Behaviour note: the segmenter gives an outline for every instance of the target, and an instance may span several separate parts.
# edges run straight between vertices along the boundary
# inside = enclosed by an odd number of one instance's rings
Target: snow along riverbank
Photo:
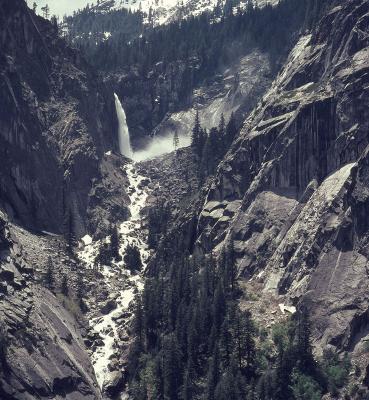
[[[143,229],[141,219],[141,212],[145,206],[148,195],[148,190],[145,184],[146,178],[138,174],[134,162],[125,166],[130,185],[127,191],[131,202],[129,209],[132,216],[120,225],[120,252],[123,261],[127,245],[136,245],[140,252],[143,268],[141,274],[131,274],[125,266],[124,261],[107,266],[102,266],[103,279],[110,292],[108,300],[114,300],[116,307],[106,315],[96,315],[98,310],[93,310],[90,316],[90,325],[99,335],[101,339],[100,344],[92,355],[92,361],[98,383],[102,390],[111,379],[112,373],[108,368],[114,355],[119,349],[120,338],[125,326],[129,325],[131,316],[127,311],[131,302],[135,298],[135,294],[143,290],[143,280],[142,275],[145,269],[150,253],[147,246],[147,232]],[[92,268],[102,242],[91,242],[87,236],[84,238],[85,246],[78,256]],[[106,241],[111,240],[107,237]]]

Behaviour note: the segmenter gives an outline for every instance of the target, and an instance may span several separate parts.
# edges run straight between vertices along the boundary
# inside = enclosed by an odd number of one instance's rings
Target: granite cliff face
[[[0,215],[0,397],[6,399],[60,398],[77,399],[101,399],[86,345],[94,352],[114,330],[108,326],[97,334],[67,302],[39,284],[45,274],[48,255],[54,255],[57,278],[67,273],[74,295],[78,270],[88,278],[86,306],[95,319],[110,312],[99,307],[109,298],[114,309],[119,290],[129,290],[132,297],[138,290],[117,266],[112,275],[94,265],[100,242],[92,241],[93,252],[88,253],[91,268],[85,268],[64,252],[64,241],[56,235],[30,233],[29,228],[62,234],[64,221],[72,219],[76,235],[95,234],[95,239],[105,239],[110,222],[127,220],[129,199],[136,193],[139,200],[147,185],[147,197],[136,212],[157,207],[158,201],[170,203],[172,228],[154,251],[165,253],[176,239],[180,244],[175,247],[195,254],[217,252],[232,240],[237,256],[239,279],[247,291],[263,291],[260,300],[272,306],[258,315],[266,323],[272,322],[278,305],[296,307],[308,304],[316,353],[329,346],[352,353],[359,382],[369,386],[369,360],[366,343],[369,339],[369,286],[368,282],[369,208],[369,3],[363,0],[336,1],[314,31],[301,37],[271,87],[244,122],[240,133],[220,165],[214,178],[209,178],[201,189],[196,172],[196,158],[189,148],[137,165],[138,171],[145,179],[137,184],[137,171],[128,176],[121,157],[110,151],[117,148],[115,136],[117,122],[109,82],[113,82],[127,108],[130,125],[138,138],[155,129],[158,134],[177,129],[190,131],[195,107],[202,109],[204,125],[217,124],[220,114],[237,111],[238,121],[242,121],[269,86],[271,78],[268,60],[257,51],[198,89],[194,96],[181,87],[181,79],[185,79],[184,65],[158,65],[144,78],[132,70],[128,75],[109,77],[103,86],[79,54],[57,37],[55,26],[31,13],[22,0],[0,1],[0,207],[10,216]],[[109,368],[120,373],[127,353],[117,354],[123,348],[128,349],[131,311],[128,300],[126,306],[114,320],[124,346],[113,345]],[[119,238],[137,240],[138,225],[143,232],[147,227],[136,214],[137,228],[121,232]],[[147,275],[162,265],[152,249]]]
[[[144,75],[135,69],[125,72],[111,74],[106,80],[109,85],[114,86],[124,105],[134,145],[139,147],[146,142],[148,134],[160,136],[172,135],[175,130],[180,136],[189,136],[194,124],[197,109],[202,123],[208,129],[218,126],[222,113],[227,121],[234,112],[239,124],[242,122],[271,84],[273,75],[268,55],[256,50],[242,57],[223,69],[218,73],[196,82],[196,71],[199,67],[200,61],[193,58],[189,66],[181,61],[166,63],[161,62],[156,64],[153,69]]]
[[[0,290],[0,399],[7,399],[102,399],[101,390],[98,386],[85,341],[88,327],[77,298],[78,287],[86,286],[87,271],[76,257],[65,251],[65,239],[58,234],[69,232],[78,239],[87,232],[98,237],[105,236],[111,222],[128,218],[127,176],[122,167],[123,159],[113,151],[117,149],[117,122],[112,91],[103,84],[77,51],[70,48],[58,36],[56,26],[34,14],[23,0],[0,0]],[[46,289],[45,281],[51,261],[52,285]],[[62,295],[61,284],[65,278],[68,294]]]
[[[31,238],[29,233],[22,229],[9,224],[1,212],[0,217],[0,271],[1,283],[0,292],[1,356],[0,379],[0,397],[5,400],[22,399],[64,398],[73,399],[100,399],[101,395],[93,371],[81,334],[83,330],[82,320],[77,321],[71,312],[62,306],[58,298],[48,290],[38,284],[40,265],[35,265],[36,259],[39,263],[47,254],[47,249],[51,250],[47,238]],[[35,247],[34,250],[28,245],[33,240]]]
[[[3,0],[0,4],[0,24],[1,28],[0,45],[0,90],[2,101],[0,113],[0,204],[12,218],[30,227],[62,233],[63,221],[71,213],[75,221],[75,228],[78,235],[85,233],[87,223],[88,195],[91,189],[92,180],[100,177],[99,162],[105,150],[116,149],[116,128],[117,124],[112,94],[100,82],[78,52],[69,48],[58,36],[56,26],[37,16],[20,0],[10,2]]]
[[[240,277],[252,283],[261,283],[266,294],[277,294],[281,300],[295,306],[303,302],[310,305],[315,340],[320,349],[328,345],[353,352],[362,368],[361,380],[367,381],[366,370],[367,360],[362,360],[363,346],[369,334],[367,316],[369,303],[368,292],[368,183],[368,94],[369,52],[368,31],[369,3],[361,0],[337,2],[324,17],[315,31],[301,38],[271,88],[244,124],[239,136],[221,164],[209,192],[199,219],[197,249],[205,252],[221,247],[223,243],[232,240],[237,252]]]

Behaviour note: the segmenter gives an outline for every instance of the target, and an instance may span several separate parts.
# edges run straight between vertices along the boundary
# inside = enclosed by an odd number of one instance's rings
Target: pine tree
[[[68,215],[66,231],[66,239],[67,251],[71,254],[73,254],[74,250],[74,249],[76,245],[75,226],[74,216],[72,211],[70,208]]]
[[[116,225],[111,228],[110,248],[111,254],[111,258],[115,260],[117,262],[121,260],[121,257],[119,251],[120,246],[119,237],[119,233],[118,228]]]
[[[142,264],[141,255],[139,250],[136,245],[131,245],[129,244],[126,248],[124,258],[124,262],[127,269],[128,269],[132,272],[140,272],[142,268]]]
[[[86,290],[82,272],[80,271],[77,276],[76,291],[77,298],[81,301],[82,301],[85,296],[85,292]]]
[[[312,350],[311,341],[311,331],[309,319],[307,311],[304,307],[298,312],[297,317],[298,317],[296,327],[296,354],[298,358],[298,367],[301,372],[305,374],[314,375],[316,371],[316,363],[314,359]]]
[[[64,296],[68,296],[69,292],[68,278],[67,275],[63,275],[61,286],[61,291]]]
[[[219,125],[218,130],[220,137],[223,137],[225,134],[225,120],[224,115],[222,112],[221,117]]]
[[[243,371],[248,378],[249,379],[255,375],[256,369],[256,364],[255,366],[256,358],[255,331],[255,329],[251,318],[251,314],[248,310],[244,312],[238,312],[235,323],[235,329],[236,349],[240,371]]]
[[[181,376],[180,372],[181,370],[180,355],[178,347],[178,344],[174,335],[170,335],[169,337],[164,339],[163,348],[163,367],[164,389],[164,399],[169,400],[174,400],[178,399],[178,395],[181,384]]]
[[[233,113],[232,114],[228,123],[226,127],[225,134],[226,147],[228,148],[232,143],[237,133],[237,129],[235,117]]]
[[[49,19],[50,13],[50,9],[47,3],[45,6],[41,8],[42,12],[43,12],[43,16],[45,19]]]
[[[210,140],[205,130],[201,129],[200,132],[199,147],[199,151],[201,148],[201,157],[200,170],[204,175],[205,176],[209,176],[212,172],[212,168],[211,168],[214,155],[212,153]]]
[[[179,145],[179,140],[178,131],[176,130],[174,131],[173,140],[173,145],[175,152],[178,149]]]
[[[201,154],[200,147],[200,134],[201,128],[199,115],[199,111],[197,110],[196,109],[196,113],[194,126],[192,131],[191,140],[191,146],[194,150],[197,155],[199,155]]]
[[[207,141],[208,135],[206,129],[204,129],[200,128],[199,132],[198,147],[198,155],[200,156],[203,154],[205,145]]]
[[[54,14],[51,18],[51,22],[54,28],[56,33],[58,33],[58,17],[55,15]]]
[[[192,400],[194,397],[195,387],[190,371],[186,368],[183,379],[183,384],[180,390],[180,399],[183,400]]]
[[[95,259],[95,264],[102,266],[103,265],[110,266],[111,264],[112,257],[111,256],[111,250],[110,245],[106,243],[102,243],[102,244],[99,249],[98,253]]]
[[[143,344],[144,324],[143,310],[142,301],[140,296],[138,296],[136,300],[134,317],[133,324],[133,333],[137,338],[139,342],[139,343]]]
[[[215,350],[210,362],[207,378],[206,400],[214,400],[215,396],[215,390],[220,378],[219,361],[219,354],[218,349],[219,348],[215,347]]]
[[[47,268],[45,276],[45,284],[48,289],[53,290],[55,287],[54,268],[53,263],[51,257],[49,257],[47,263]]]
[[[236,255],[234,247],[234,242],[232,238],[231,238],[226,248],[225,253],[225,279],[224,283],[227,288],[230,287],[231,295],[231,296],[235,296],[234,295],[236,284],[237,272]]]
[[[222,282],[218,282],[217,287],[214,294],[213,307],[213,322],[217,333],[218,331],[219,333],[223,320],[224,316],[226,312],[226,302]]]
[[[216,388],[215,393],[215,400],[242,400],[237,395],[237,384],[235,374],[235,368],[229,367],[222,376]]]
[[[8,330],[6,325],[3,319],[0,319],[0,362],[4,370],[7,365],[7,356],[8,352],[9,340]]]
[[[231,324],[229,318],[229,311],[223,321],[220,333],[219,345],[221,354],[221,358],[222,362],[225,367],[229,367],[231,358],[232,348],[232,343]]]

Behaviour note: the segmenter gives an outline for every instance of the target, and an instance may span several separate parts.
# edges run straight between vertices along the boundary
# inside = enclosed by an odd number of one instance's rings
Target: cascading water
[[[146,144],[144,148],[136,152],[133,151],[131,146],[129,130],[126,119],[126,115],[118,96],[114,93],[117,116],[119,124],[118,135],[120,153],[124,156],[129,158],[136,162],[142,161],[169,153],[175,150],[173,143],[173,134],[170,133],[165,135],[151,138]],[[179,135],[179,144],[178,148],[186,147],[190,145],[190,135],[186,134]]]
[[[129,158],[133,158],[133,152],[131,146],[130,139],[129,130],[126,119],[126,115],[118,96],[114,93],[117,116],[119,124],[118,134],[120,154]]]
[[[147,243],[147,231],[142,228],[141,213],[145,207],[150,191],[144,183],[148,178],[139,173],[134,163],[129,163],[125,165],[129,184],[127,192],[130,199],[129,208],[131,217],[120,224],[120,253],[123,259],[118,262],[113,261],[110,265],[104,265],[100,266],[101,279],[104,281],[104,285],[110,293],[109,298],[105,298],[99,302],[92,298],[89,302],[89,311],[88,316],[90,327],[98,334],[99,340],[94,347],[91,358],[97,380],[102,391],[115,379],[112,367],[112,361],[119,358],[121,347],[126,345],[124,338],[128,338],[131,319],[130,306],[137,293],[142,291],[144,286],[144,276],[150,253]],[[85,246],[79,253],[79,258],[92,269],[96,267],[96,258],[100,251],[103,244],[110,240],[110,238],[94,241],[87,235],[83,240]],[[140,252],[142,264],[142,271],[131,272],[127,267],[124,258],[128,246],[135,246]],[[115,306],[110,312],[101,313],[101,307],[113,299]],[[121,396],[121,400],[129,399],[124,391]],[[118,368],[114,371],[122,371]]]

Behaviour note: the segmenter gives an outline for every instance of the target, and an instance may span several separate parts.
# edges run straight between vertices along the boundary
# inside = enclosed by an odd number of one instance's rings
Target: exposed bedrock
[[[35,267],[24,252],[21,244],[5,217],[0,212],[0,324],[1,332],[0,336],[1,346],[0,369],[0,397],[5,400],[34,399],[46,399],[52,397],[56,399],[68,398],[73,400],[82,399],[101,400],[101,395],[97,385],[91,363],[80,332],[81,325],[61,304],[56,296],[36,283],[35,276]]]
[[[239,136],[221,164],[207,196],[199,221],[197,248],[205,252],[219,248],[226,240],[233,240],[238,257],[239,272],[244,278],[262,280],[266,292],[272,291],[289,298],[290,303],[296,305],[302,299],[310,305],[316,343],[323,346],[330,344],[359,354],[363,341],[369,333],[367,318],[369,298],[367,273],[368,263],[367,244],[369,236],[368,207],[369,183],[368,179],[369,83],[369,35],[368,31],[369,3],[361,0],[352,0],[332,9],[322,20],[317,31],[302,37],[292,51],[286,64],[268,92],[245,123]]]
[[[116,131],[117,124],[112,93],[103,86],[78,52],[68,47],[57,35],[56,28],[50,22],[38,17],[20,0],[12,1],[0,0],[0,7],[0,91],[2,102],[0,113],[0,204],[14,220],[33,228],[61,232],[66,214],[73,214],[77,235],[83,234],[86,229],[88,196],[92,186],[92,179],[100,177],[99,161],[105,151],[117,148]]]

